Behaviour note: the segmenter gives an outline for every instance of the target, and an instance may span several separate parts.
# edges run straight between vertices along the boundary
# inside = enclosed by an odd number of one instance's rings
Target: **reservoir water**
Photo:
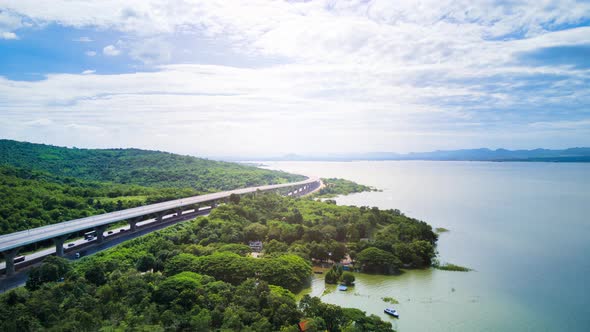
[[[436,270],[410,270],[399,276],[356,274],[356,286],[345,292],[326,290],[321,276],[315,276],[311,287],[303,291],[320,297],[326,302],[348,307],[355,307],[388,320],[400,331],[590,331],[590,164],[402,161],[360,162],[265,162],[268,167],[295,173],[344,178],[379,188],[383,191],[354,194],[336,199],[339,205],[376,206],[383,209],[397,208],[409,216],[424,220],[434,227],[445,227],[451,231],[440,235],[438,246],[440,260],[466,266],[476,270],[468,273]],[[390,305],[381,299],[386,296],[395,298],[400,302],[394,306],[400,314],[400,320],[389,318],[382,310]]]

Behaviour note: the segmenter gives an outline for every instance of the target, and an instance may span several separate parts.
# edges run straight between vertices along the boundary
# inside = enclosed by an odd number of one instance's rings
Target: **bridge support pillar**
[[[64,247],[63,247],[65,240],[70,236],[68,235],[65,235],[61,236],[54,238],[53,239],[56,249],[56,256],[59,257],[63,257],[64,255]]]
[[[9,276],[13,275],[15,271],[15,266],[14,259],[18,253],[18,252],[20,248],[16,248],[3,252],[5,258],[6,266],[6,275]]]
[[[99,226],[95,228],[97,239],[97,243],[99,244],[103,243],[104,239],[104,232],[106,231],[107,227],[106,225],[102,225],[104,226]]]
[[[157,223],[158,222],[162,222],[163,220],[163,216],[166,214],[163,212],[159,213],[158,213],[155,219]]]
[[[181,216],[183,214],[183,210],[184,209],[180,208],[176,210],[176,216]]]
[[[142,220],[141,219],[140,217],[136,218],[129,220],[130,230],[131,232],[135,232],[137,228],[137,223]]]
[[[210,203],[210,207],[213,208],[217,207],[217,202],[215,201],[211,201]]]

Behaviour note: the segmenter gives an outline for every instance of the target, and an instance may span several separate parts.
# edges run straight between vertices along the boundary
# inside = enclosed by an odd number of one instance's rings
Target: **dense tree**
[[[257,185],[302,180],[301,176],[236,164],[213,161],[161,152],[132,149],[99,150],[73,149],[4,140],[0,140],[0,199],[3,203],[0,209],[0,235],[68,220],[205,193]],[[239,204],[239,196],[233,195],[232,202]]]
[[[239,204],[240,200],[240,195],[236,194],[231,194],[229,198],[229,201],[234,204]]]
[[[0,296],[0,314],[19,317],[11,322],[0,322],[0,330],[52,330],[64,325],[67,329],[108,330],[167,330],[216,331],[232,329],[255,331],[290,331],[301,317],[321,329],[333,331],[391,331],[391,325],[374,316],[367,316],[361,311],[351,311],[308,298],[298,309],[289,290],[299,290],[311,275],[311,261],[338,261],[349,254],[363,270],[384,273],[394,272],[406,259],[416,266],[428,266],[433,255],[436,238],[427,224],[404,216],[398,211],[363,207],[338,206],[308,199],[291,199],[272,194],[243,195],[238,202],[219,206],[207,217],[202,217],[143,236],[78,261],[69,266],[62,283],[51,278],[30,288],[35,290]],[[249,240],[263,240],[265,255],[261,258],[247,257]],[[355,276],[343,272],[334,280],[350,284]],[[96,204],[97,200],[90,196],[82,204]],[[55,271],[54,263],[48,262],[46,271]],[[56,203],[48,199],[48,205]]]
[[[343,272],[341,278],[342,283],[348,286],[354,285],[355,279],[355,275],[350,272]]]
[[[406,265],[420,268],[421,267],[427,267],[431,265],[434,258],[436,254],[434,247],[430,242],[422,240],[417,240],[410,243],[399,242],[394,244],[393,249],[396,254],[400,259],[402,263]]]
[[[325,329],[329,331],[393,331],[391,323],[384,322],[376,316],[371,316],[367,317],[364,312],[357,309],[344,309],[334,305],[323,303],[319,298],[306,295],[300,301],[299,306],[305,317],[309,318],[308,322],[313,328],[320,329]]]
[[[263,251],[265,255],[280,254],[287,252],[288,248],[288,244],[275,240],[277,239],[274,239],[265,244]]]
[[[343,272],[342,267],[339,265],[333,265],[331,269],[326,272],[325,277],[325,282],[328,284],[337,284],[341,279]]]
[[[134,184],[151,187],[184,188],[189,187],[201,192],[205,192],[231,189],[271,183],[279,183],[300,180],[304,177],[281,172],[272,171],[234,163],[222,162],[163,152],[134,149],[74,149],[6,140],[0,140],[0,165],[6,164],[24,168],[31,168],[60,176],[67,176],[87,180],[112,182],[126,184]]]
[[[392,331],[391,323],[382,321],[378,316],[374,315],[367,316],[364,312],[358,309],[352,308],[343,308],[343,313],[349,323],[341,330],[344,332],[383,332]]]
[[[54,256],[48,256],[44,261],[41,266],[32,268],[26,283],[26,287],[31,290],[35,290],[39,288],[43,284],[49,282],[54,282],[62,280],[70,270],[69,261],[63,258],[58,257]]]
[[[138,271],[144,272],[152,269],[155,267],[156,259],[152,254],[148,254],[141,257],[140,257],[136,264],[136,267]]]
[[[265,239],[268,232],[268,227],[259,223],[252,223],[244,227],[244,237],[246,241],[260,241]]]
[[[251,248],[248,245],[235,243],[230,243],[232,244],[226,244],[221,246],[216,250],[219,252],[231,252],[237,254],[241,256],[246,256],[251,252]]]
[[[372,187],[361,185],[349,180],[334,178],[321,178],[325,186],[314,196],[326,198],[331,197],[335,197],[339,195],[346,195],[348,194],[366,191],[372,191],[377,190]],[[335,203],[334,201],[329,203]]]
[[[389,252],[373,247],[369,247],[360,252],[357,257],[357,260],[362,270],[368,272],[391,273],[395,272],[401,267],[401,263],[397,257]]]

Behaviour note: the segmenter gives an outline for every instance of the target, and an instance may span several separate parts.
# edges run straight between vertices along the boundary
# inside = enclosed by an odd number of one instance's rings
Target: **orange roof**
[[[306,331],[308,328],[307,323],[310,321],[308,320],[303,320],[299,322],[298,325],[299,330],[302,332]]]

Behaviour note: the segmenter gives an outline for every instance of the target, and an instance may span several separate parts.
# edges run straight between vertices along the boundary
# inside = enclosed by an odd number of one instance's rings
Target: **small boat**
[[[323,274],[323,271],[314,271],[315,274]]]
[[[399,318],[399,315],[397,311],[393,308],[386,308],[384,311],[385,313],[394,317]]]
[[[343,285],[339,285],[338,288],[339,291],[346,291],[348,289],[347,286]]]

